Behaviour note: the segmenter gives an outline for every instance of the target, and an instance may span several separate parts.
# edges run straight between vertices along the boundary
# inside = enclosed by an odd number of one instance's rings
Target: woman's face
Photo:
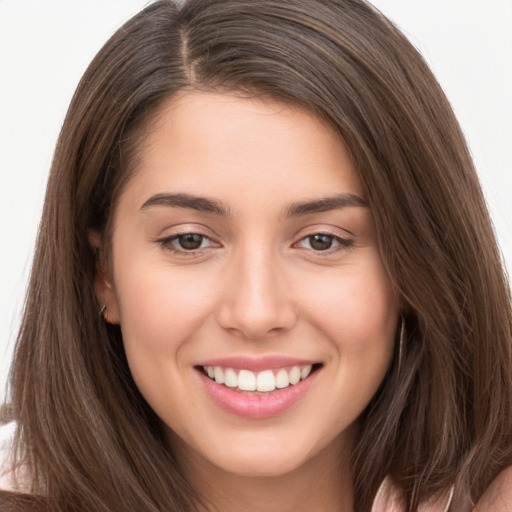
[[[355,422],[382,382],[392,355],[398,312],[397,301],[380,257],[372,214],[344,143],[329,126],[306,112],[283,104],[213,93],[188,93],[167,103],[151,128],[135,173],[121,195],[115,213],[110,272],[100,273],[96,285],[100,300],[107,305],[109,322],[120,323],[129,367],[138,388],[165,425],[170,445],[185,459],[240,475],[278,475],[293,471],[317,457],[349,448]]]

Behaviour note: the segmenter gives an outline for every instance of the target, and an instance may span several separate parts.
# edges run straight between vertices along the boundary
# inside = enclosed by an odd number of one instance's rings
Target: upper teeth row
[[[282,367],[274,373],[271,369],[262,371],[257,374],[249,370],[238,370],[216,366],[204,366],[205,371],[211,379],[213,379],[219,384],[223,384],[231,388],[238,388],[244,391],[252,391],[267,392],[297,384],[301,379],[305,379],[310,373],[312,369],[312,365],[307,365],[303,366],[294,366],[287,369]]]

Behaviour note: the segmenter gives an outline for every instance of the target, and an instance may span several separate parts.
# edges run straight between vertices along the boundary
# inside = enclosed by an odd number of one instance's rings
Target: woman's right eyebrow
[[[184,193],[162,193],[151,196],[148,200],[147,199],[139,210],[145,210],[154,206],[162,206],[183,208],[192,209],[197,211],[209,213],[221,216],[229,216],[230,214],[229,208],[220,202],[215,200],[204,197],[196,196]]]

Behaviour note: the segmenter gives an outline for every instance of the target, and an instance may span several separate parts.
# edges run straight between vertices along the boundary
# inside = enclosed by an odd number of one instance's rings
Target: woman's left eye
[[[331,234],[323,233],[314,233],[316,234],[309,235],[303,238],[296,244],[298,247],[312,250],[316,252],[331,252],[341,248],[346,248],[352,246],[352,241]]]
[[[178,253],[184,253],[197,251],[214,245],[214,242],[208,237],[199,233],[194,233],[185,233],[174,235],[159,241],[163,247]]]

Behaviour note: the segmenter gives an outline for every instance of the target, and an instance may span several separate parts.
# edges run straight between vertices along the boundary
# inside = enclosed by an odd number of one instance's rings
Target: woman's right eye
[[[163,247],[174,252],[182,254],[183,253],[192,253],[215,245],[211,239],[205,235],[190,232],[192,233],[184,233],[171,236],[158,241]]]

